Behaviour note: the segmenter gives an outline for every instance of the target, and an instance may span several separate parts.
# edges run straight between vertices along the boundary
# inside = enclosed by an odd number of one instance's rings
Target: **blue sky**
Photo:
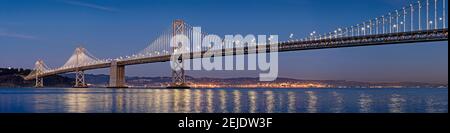
[[[180,18],[195,26],[202,26],[204,31],[220,35],[231,34],[279,34],[281,40],[285,40],[292,32],[295,37],[303,37],[312,31],[327,32],[338,27],[354,25],[363,21],[383,14],[408,4],[408,0],[287,0],[149,0],[48,0],[0,0],[0,67],[19,67],[32,68],[35,60],[42,59],[51,67],[57,67],[63,65],[77,46],[82,45],[99,58],[111,58],[127,55],[138,52],[146,47],[160,32],[169,27],[172,20]],[[446,41],[436,43],[424,43],[408,45],[397,45],[321,50],[281,53],[280,58],[280,76],[304,79],[327,79],[369,81],[397,81],[448,82],[448,46]],[[170,76],[170,71],[168,62],[127,67],[127,76]],[[187,73],[192,76],[231,77],[258,76],[255,71],[221,72],[214,72],[196,71]],[[88,73],[107,73],[108,69],[88,71]]]

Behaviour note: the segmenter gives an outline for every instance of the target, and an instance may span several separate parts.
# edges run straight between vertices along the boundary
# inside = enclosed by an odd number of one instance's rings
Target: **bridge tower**
[[[75,79],[76,79],[74,88],[85,88],[87,87],[87,83],[86,85],[85,80],[84,71],[81,71],[77,69]]]
[[[44,62],[42,60],[38,60],[37,62],[36,60],[35,67],[35,86],[36,88],[40,88],[44,87],[43,81],[43,77],[39,77],[44,73],[45,67]]]
[[[173,60],[173,63],[175,68],[172,68],[172,84],[167,88],[189,88],[185,82],[185,72],[183,68],[183,58],[181,54],[180,57],[178,60]],[[172,28],[172,35],[173,37],[177,35],[186,35],[186,26],[183,20],[178,19],[178,20],[173,21]],[[172,48],[173,52],[174,51],[182,46],[177,45]]]
[[[85,84],[85,80],[84,71],[80,69],[81,64],[79,63],[82,61],[80,61],[83,54],[85,54],[85,49],[82,47],[78,47],[78,49],[77,47],[75,51],[76,57],[75,64],[77,65],[75,73],[76,73],[75,78],[76,79],[75,83],[74,88],[86,88],[88,87],[86,83]]]

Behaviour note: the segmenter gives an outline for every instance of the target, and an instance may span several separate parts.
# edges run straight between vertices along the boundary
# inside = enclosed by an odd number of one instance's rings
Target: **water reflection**
[[[77,112],[82,113],[86,113],[88,109],[88,105],[89,97],[86,93],[88,91],[80,91],[76,93],[71,93],[64,96],[63,99],[64,99],[66,112],[76,113]],[[47,95],[36,95],[35,98],[36,98],[35,101],[37,102],[36,107],[37,110],[45,110],[45,108],[49,108],[46,106],[51,106],[49,104],[45,104],[45,101],[49,102],[48,101]]]
[[[174,94],[173,99],[173,112],[180,112],[180,105],[181,107],[180,102],[181,101],[180,98],[181,100],[180,91],[178,90],[174,90],[173,93]]]
[[[213,113],[214,111],[213,102],[214,104],[213,99],[214,96],[212,95],[214,94],[212,90],[207,90],[207,112],[209,113]]]
[[[435,106],[435,102],[434,99],[428,98],[427,97],[426,101],[425,101],[428,108],[426,108],[426,112],[433,113],[438,111],[434,108],[433,107]]]
[[[240,91],[236,90],[234,90],[233,93],[234,99],[233,97],[234,101],[234,109],[233,109],[235,113],[240,113],[241,111],[241,98],[240,100],[241,96]]]
[[[448,99],[446,98],[434,96],[427,96],[425,100],[426,107],[425,110],[428,113],[435,113],[448,112],[448,102],[441,102],[444,100],[448,101]]]
[[[358,103],[359,105],[359,112],[363,113],[367,113],[372,112],[372,108],[371,110],[373,100],[372,99],[370,95],[363,93],[361,93],[359,97]]]
[[[332,92],[331,92],[333,99],[334,97],[334,103],[333,101],[334,106],[332,106],[331,112],[336,113],[340,113],[342,112],[344,107],[343,108],[344,100],[341,94],[335,91],[334,91]]]
[[[403,112],[403,107],[406,101],[403,97],[403,96],[396,94],[392,94],[390,98],[389,109],[390,112],[393,113],[403,113],[404,111]]]
[[[60,89],[35,89],[25,90],[15,89],[5,90],[0,89],[0,112],[58,112],[81,113],[92,112],[159,113],[225,113],[229,112],[244,113],[331,113],[358,112],[364,113],[381,112],[393,113],[414,112],[426,112],[430,113],[443,112],[448,112],[448,89],[439,89],[422,91],[413,89],[401,91],[383,90],[366,90],[350,91],[335,89],[324,90],[316,89],[201,89],[185,89],[181,90],[173,89],[98,89],[94,88],[84,89],[62,88]]]
[[[183,103],[185,104],[182,104],[182,108],[184,105],[184,109],[183,112],[191,112],[191,105],[190,105],[192,101],[191,100],[191,90],[187,89],[185,89],[183,95]]]
[[[297,112],[296,109],[296,94],[293,92],[288,92],[288,101],[289,99],[288,104],[288,113],[293,113]]]
[[[306,93],[308,97],[307,104],[307,112],[310,113],[316,113],[317,111],[317,101],[318,99],[315,93],[316,92],[311,91],[307,91],[304,93]]]
[[[170,98],[171,95],[169,95],[169,90],[163,90],[162,98],[163,104],[163,110],[160,112],[169,112],[170,102],[168,102]]]
[[[265,99],[266,103],[265,101],[266,105],[266,112],[269,113],[273,113],[274,107],[274,96],[272,91],[265,91],[265,95],[266,101]]]
[[[194,104],[195,104],[194,108],[194,112],[198,113],[202,112],[201,111],[202,104],[201,106],[202,101],[202,97],[201,90],[195,90],[194,95]]]
[[[227,110],[227,92],[225,90],[221,90],[219,91],[220,95],[220,109],[221,111],[219,112],[225,113],[229,112]]]
[[[249,104],[249,112],[252,113],[256,113],[258,107],[257,102],[257,92],[255,91],[250,91],[248,92]]]

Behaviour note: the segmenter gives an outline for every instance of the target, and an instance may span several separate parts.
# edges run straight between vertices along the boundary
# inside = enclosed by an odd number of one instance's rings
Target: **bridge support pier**
[[[44,87],[43,79],[44,78],[39,76],[43,74],[45,69],[45,65],[43,61],[42,60],[38,60],[35,64],[35,88],[40,88]]]
[[[111,64],[110,73],[110,77],[109,84],[108,88],[129,88],[126,86],[125,75],[125,66],[119,65],[118,65],[116,61],[113,61]]]
[[[76,71],[76,75],[75,79],[76,79],[74,88],[86,88],[88,87],[86,83],[85,84],[85,80],[84,71]]]
[[[39,78],[37,75],[36,77],[35,81],[36,79],[35,84],[35,88],[40,88],[44,87],[43,82],[43,78]]]
[[[185,72],[183,68],[183,60],[181,59],[182,60],[177,60],[173,61],[176,66],[174,67],[178,67],[178,70],[172,70],[172,84],[166,88],[181,89],[186,89],[191,88],[186,84],[185,79]]]

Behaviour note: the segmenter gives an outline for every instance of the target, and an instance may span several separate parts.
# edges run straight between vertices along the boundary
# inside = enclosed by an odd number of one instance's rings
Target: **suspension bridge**
[[[307,37],[299,39],[290,38],[289,40],[276,43],[277,44],[269,43],[262,47],[268,48],[268,52],[275,52],[270,50],[276,47],[277,52],[295,51],[350,47],[413,43],[422,42],[448,41],[448,19],[447,0],[425,0],[416,2],[399,9],[360,23],[346,27],[341,27],[323,34],[319,34],[315,32],[310,33]],[[114,59],[98,59],[86,49],[81,47],[75,49],[72,55],[63,66],[56,68],[51,68],[46,65],[43,60],[38,60],[35,64],[34,70],[27,76],[23,79],[36,81],[35,87],[44,87],[43,78],[49,76],[66,73],[76,72],[75,84],[74,87],[87,87],[84,76],[84,71],[105,68],[110,68],[110,76],[109,87],[114,88],[126,88],[125,73],[125,66],[161,62],[166,62],[171,60],[171,55],[180,47],[169,45],[175,35],[184,35],[188,37],[188,40],[194,41],[205,38],[208,34],[197,30],[192,26],[186,23],[182,20],[175,20],[169,28],[165,30],[146,48],[138,53],[127,56]],[[212,51],[223,56],[229,56],[251,54],[255,54],[259,46],[244,44],[244,42],[233,42],[233,48],[217,47],[203,47],[193,48],[186,54],[190,54],[189,58],[183,57],[174,61],[176,65],[180,69],[172,69],[172,75],[173,83],[170,87],[179,87],[183,88],[187,87],[185,79],[185,75],[183,67],[183,60],[199,58],[204,58],[204,54],[208,51]],[[194,36],[197,34],[201,36]]]

